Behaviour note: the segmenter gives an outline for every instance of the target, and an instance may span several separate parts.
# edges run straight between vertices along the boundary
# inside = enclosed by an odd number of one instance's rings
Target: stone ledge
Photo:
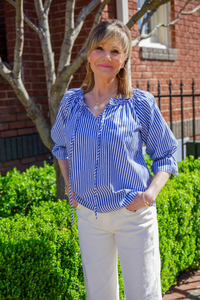
[[[173,61],[177,60],[177,49],[167,48],[169,49],[148,48],[150,47],[141,47],[140,52],[140,57],[141,59],[156,60],[164,60]]]

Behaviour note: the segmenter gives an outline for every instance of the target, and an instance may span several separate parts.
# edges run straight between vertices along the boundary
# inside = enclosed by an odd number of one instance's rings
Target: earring
[[[123,69],[122,67],[117,75],[119,78],[119,79],[123,80],[126,76],[127,75],[127,71],[125,67],[123,67]],[[120,77],[119,72],[120,74],[121,69],[122,71],[124,68],[125,72],[125,76],[124,77]]]
[[[87,62],[86,67],[87,73],[91,74],[93,72],[90,65],[90,62]]]

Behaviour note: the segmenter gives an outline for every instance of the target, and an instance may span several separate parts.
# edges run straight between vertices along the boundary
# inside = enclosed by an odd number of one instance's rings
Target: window
[[[141,41],[139,45],[141,48],[140,55],[141,59],[156,60],[164,60],[173,61],[177,60],[177,49],[170,49],[170,32],[169,27],[161,27],[156,30],[152,36]],[[167,4],[161,6],[151,17],[148,22],[144,26],[142,34],[145,35],[149,34],[158,24],[162,23],[166,24],[170,22],[169,18],[170,12],[170,8],[169,3],[165,3]],[[148,15],[145,13],[144,17],[139,20],[139,28],[141,31],[143,19]],[[138,0],[138,9],[140,9],[145,1],[146,0]]]
[[[140,47],[151,47],[155,48],[166,49],[170,47],[170,37],[169,28],[163,27],[161,27],[150,37],[146,39],[141,41],[139,44]],[[151,32],[155,27],[157,25],[161,23],[169,23],[169,3],[166,4],[161,6],[153,15],[150,19],[148,23],[146,23],[143,34],[147,34]],[[138,0],[138,9],[140,9],[145,1],[146,0]],[[139,29],[141,29],[143,18],[139,20]],[[146,14],[145,13],[144,18],[148,15]]]

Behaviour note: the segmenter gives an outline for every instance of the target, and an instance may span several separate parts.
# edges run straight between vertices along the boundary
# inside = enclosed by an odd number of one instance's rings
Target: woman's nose
[[[104,51],[103,59],[108,60],[110,60],[111,59],[110,52],[108,51]]]

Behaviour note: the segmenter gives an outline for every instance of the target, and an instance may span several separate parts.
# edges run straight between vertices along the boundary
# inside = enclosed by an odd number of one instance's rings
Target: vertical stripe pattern
[[[59,159],[69,159],[70,172],[69,176],[70,194],[70,202],[72,205],[72,199],[71,188],[75,193],[75,198],[79,203],[97,213],[109,212],[120,209],[128,205],[134,198],[138,191],[145,191],[149,186],[152,180],[151,175],[147,167],[142,154],[142,146],[144,141],[146,147],[146,151],[153,160],[152,169],[154,174],[160,171],[177,174],[177,164],[173,154],[177,148],[177,141],[163,118],[154,98],[150,93],[138,90],[133,90],[133,97],[126,99],[124,97],[111,99],[109,103],[101,114],[96,118],[84,102],[84,95],[81,89],[71,89],[64,96],[61,102],[56,121],[52,129],[52,138],[55,143],[52,153]]]

